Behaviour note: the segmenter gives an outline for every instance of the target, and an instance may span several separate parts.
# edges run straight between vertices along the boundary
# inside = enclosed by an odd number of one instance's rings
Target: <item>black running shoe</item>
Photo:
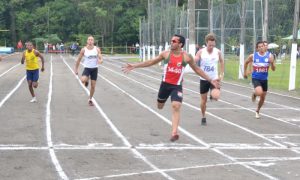
[[[206,125],[206,118],[202,118],[201,123],[201,125]]]
[[[170,141],[173,142],[178,140],[179,139],[179,135],[176,134],[176,135],[171,136]]]

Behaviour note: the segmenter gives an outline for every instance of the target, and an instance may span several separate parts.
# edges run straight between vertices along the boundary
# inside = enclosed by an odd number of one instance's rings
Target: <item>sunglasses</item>
[[[170,41],[173,43],[179,43],[179,41],[173,40]]]

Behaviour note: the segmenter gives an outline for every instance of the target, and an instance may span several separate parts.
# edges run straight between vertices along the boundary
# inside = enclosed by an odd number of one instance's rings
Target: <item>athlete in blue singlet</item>
[[[259,113],[261,108],[264,103],[268,88],[268,75],[269,67],[271,67],[272,71],[275,71],[275,63],[273,55],[267,50],[267,44],[262,41],[258,41],[256,44],[256,51],[255,53],[250,55],[246,60],[244,66],[244,78],[247,78],[250,73],[249,74],[248,68],[249,64],[252,64],[252,83],[254,87],[254,91],[252,95],[252,101],[255,102],[256,98],[256,96],[260,96],[260,100],[259,100],[255,115],[256,118],[260,118],[260,117]]]

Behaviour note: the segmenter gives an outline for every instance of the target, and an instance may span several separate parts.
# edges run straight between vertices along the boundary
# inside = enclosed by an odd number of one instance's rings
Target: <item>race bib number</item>
[[[256,72],[260,72],[265,73],[263,72],[268,72],[268,67],[258,67],[254,68],[255,73]]]
[[[204,69],[202,69],[206,72],[213,72],[215,68],[213,67],[215,66],[204,66]]]
[[[177,73],[175,74],[180,74],[182,71],[182,69],[180,68],[168,67],[168,72]]]

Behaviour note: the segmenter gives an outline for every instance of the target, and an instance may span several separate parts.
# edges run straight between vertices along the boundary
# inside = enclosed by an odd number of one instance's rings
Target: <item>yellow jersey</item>
[[[30,53],[27,49],[25,52],[26,69],[27,70],[34,70],[39,69],[38,57],[36,56],[34,52],[36,50],[32,49],[32,50]]]

